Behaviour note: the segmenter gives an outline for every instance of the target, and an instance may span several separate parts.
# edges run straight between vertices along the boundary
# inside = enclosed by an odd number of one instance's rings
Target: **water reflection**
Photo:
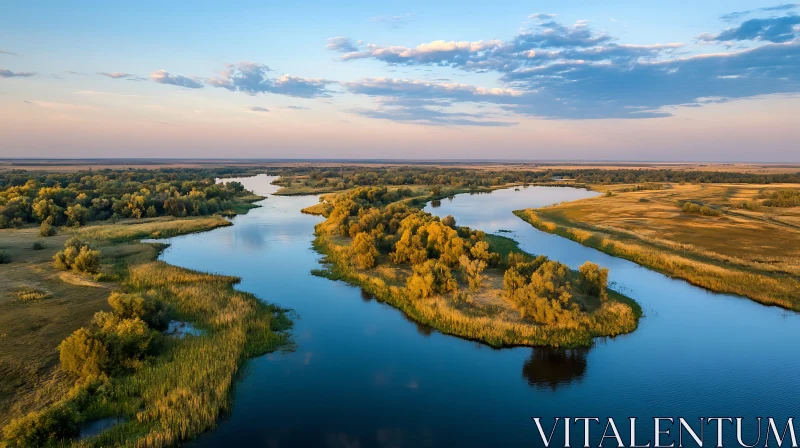
[[[562,386],[571,384],[582,379],[586,373],[588,348],[568,349],[546,348],[534,348],[522,367],[522,376],[530,386],[542,389],[550,389],[554,391]]]
[[[767,413],[782,420],[797,413],[797,399],[791,391],[800,390],[800,357],[792,356],[785,342],[800,339],[800,316],[758,305],[749,301],[710,293],[564,239],[538,231],[510,213],[517,209],[594,196],[593,192],[564,188],[530,187],[519,192],[512,189],[487,195],[460,195],[431,210],[441,217],[452,215],[458,223],[488,232],[510,229],[523,250],[543,254],[576,268],[588,259],[610,268],[613,286],[641,302],[647,316],[635,333],[599,342],[589,351],[518,348],[496,350],[478,343],[447,336],[410,321],[401,312],[344,283],[312,276],[309,271],[320,268],[320,256],[311,249],[314,227],[322,218],[299,213],[302,208],[318,203],[318,197],[270,197],[246,215],[234,218],[234,226],[172,239],[172,248],[161,255],[166,261],[186,267],[243,277],[238,287],[296,312],[293,330],[298,349],[251,359],[235,389],[232,412],[216,429],[188,446],[258,446],[305,447],[312,446],[409,447],[432,446],[467,448],[541,446],[541,442],[530,416],[610,416],[623,419],[627,417],[737,415],[749,418]],[[260,226],[266,246],[251,252],[235,234],[243,226]],[[241,180],[262,194],[270,194],[270,177]],[[729,432],[725,442],[736,447],[735,432]]]

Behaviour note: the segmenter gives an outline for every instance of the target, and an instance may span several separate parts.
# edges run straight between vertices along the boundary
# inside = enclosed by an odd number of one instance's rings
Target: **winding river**
[[[458,223],[489,232],[505,231],[528,252],[545,255],[574,267],[589,259],[608,268],[616,289],[638,300],[646,313],[637,332],[612,339],[599,339],[592,349],[574,350],[519,348],[497,350],[436,332],[407,320],[399,311],[378,302],[349,285],[311,276],[309,270],[319,267],[319,256],[311,248],[314,226],[322,218],[301,214],[300,209],[318,202],[317,196],[274,197],[273,177],[262,175],[238,180],[257,193],[268,196],[257,209],[233,219],[234,226],[173,238],[161,258],[174,265],[242,277],[240,288],[295,311],[295,352],[271,354],[249,361],[236,388],[232,412],[221,421],[218,428],[190,444],[194,446],[343,447],[467,447],[542,446],[532,417],[652,417],[770,416],[783,420],[799,412],[800,358],[794,345],[800,338],[800,316],[731,296],[714,294],[556,236],[540,232],[511,214],[513,210],[588,197],[596,193],[569,188],[530,187],[476,195],[462,194],[426,210],[441,216],[453,215]],[[582,446],[583,434],[575,428],[572,446]],[[653,434],[643,423],[644,442]],[[732,427],[726,429],[726,440],[736,437]],[[705,431],[715,434],[717,428],[710,426]]]

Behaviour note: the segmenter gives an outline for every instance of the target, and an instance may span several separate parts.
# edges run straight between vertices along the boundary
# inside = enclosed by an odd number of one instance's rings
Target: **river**
[[[511,214],[513,210],[588,197],[596,193],[570,188],[536,187],[500,190],[490,194],[460,195],[425,210],[441,216],[452,214],[459,223],[491,233],[505,229],[528,252],[546,255],[575,268],[588,259],[608,268],[615,288],[639,301],[646,314],[634,334],[598,340],[592,349],[566,350],[527,348],[497,349],[442,334],[407,320],[400,311],[372,299],[353,286],[309,275],[319,265],[319,255],[312,250],[313,228],[322,218],[301,214],[300,209],[318,202],[316,196],[274,197],[273,177],[263,175],[237,180],[260,195],[269,195],[258,208],[233,219],[233,226],[171,239],[162,259],[177,266],[242,277],[238,288],[295,311],[294,352],[271,354],[248,361],[235,390],[233,409],[213,431],[192,442],[191,446],[469,447],[542,446],[532,417],[609,417],[657,417],[768,416],[783,420],[797,414],[800,385],[800,359],[794,346],[800,335],[799,315],[736,297],[715,294],[553,235],[540,232]],[[582,445],[582,431],[574,430],[573,447]],[[733,427],[726,429],[726,441],[734,437]],[[715,435],[716,429],[710,425],[705,431]]]

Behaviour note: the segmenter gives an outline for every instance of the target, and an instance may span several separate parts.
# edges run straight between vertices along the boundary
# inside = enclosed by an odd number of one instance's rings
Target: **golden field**
[[[664,189],[635,191],[632,185],[594,186],[595,190],[611,194],[562,204],[516,212],[519,216],[542,230],[561,235],[616,256],[622,257],[713,291],[742,295],[760,302],[797,310],[800,304],[800,207],[768,207],[763,205],[763,196],[782,189],[800,189],[799,184],[748,185],[738,184],[663,184]],[[684,212],[681,205],[688,201],[714,209],[718,217]]]

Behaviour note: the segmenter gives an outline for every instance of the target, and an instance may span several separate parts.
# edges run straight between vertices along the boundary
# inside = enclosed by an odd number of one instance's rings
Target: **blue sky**
[[[235,6],[214,2],[4,2],[0,23],[0,135],[1,157],[317,157],[759,161],[799,162],[800,126],[800,6],[789,3],[726,1],[687,2],[503,2],[460,2],[238,2]]]

